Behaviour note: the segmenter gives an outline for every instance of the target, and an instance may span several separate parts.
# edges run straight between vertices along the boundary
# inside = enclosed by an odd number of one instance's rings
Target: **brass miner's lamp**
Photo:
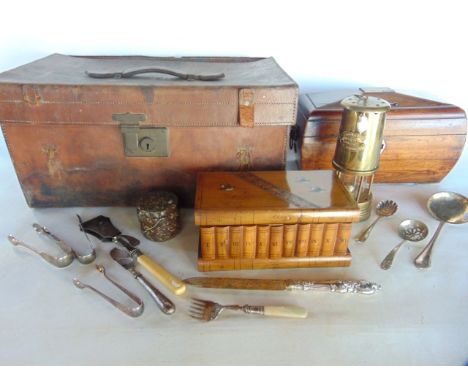
[[[371,188],[375,174],[379,167],[380,154],[382,149],[383,131],[387,112],[391,106],[387,101],[379,98],[363,95],[354,95],[343,100],[341,104],[344,108],[335,152],[333,160],[333,165],[337,171],[338,176],[356,200],[360,209],[361,221],[368,219],[370,215],[372,195]]]

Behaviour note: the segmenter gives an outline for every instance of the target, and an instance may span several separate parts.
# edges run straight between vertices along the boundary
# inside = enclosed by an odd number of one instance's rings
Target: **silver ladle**
[[[431,265],[432,250],[435,242],[439,235],[445,223],[456,224],[462,224],[468,222],[468,199],[462,195],[452,192],[440,192],[433,195],[428,199],[427,208],[431,215],[435,218],[440,221],[437,229],[433,236],[427,245],[417,257],[415,258],[414,263],[417,268],[429,268]]]
[[[426,225],[422,222],[417,220],[408,219],[400,223],[398,231],[399,236],[403,239],[398,245],[394,247],[390,253],[384,258],[380,265],[382,269],[386,270],[390,269],[393,263],[394,257],[401,247],[406,241],[410,241],[415,242],[420,241],[426,238],[428,234],[428,229]]]

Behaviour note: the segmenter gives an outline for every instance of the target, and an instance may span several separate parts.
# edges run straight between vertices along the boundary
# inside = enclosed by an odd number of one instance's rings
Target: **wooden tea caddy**
[[[198,174],[195,206],[195,224],[200,226],[200,237],[198,267],[199,271],[281,268],[322,267],[348,266],[352,263],[348,245],[352,223],[359,220],[359,207],[333,171],[317,171],[208,172]]]
[[[297,124],[297,129],[293,129],[292,145],[297,138],[297,148],[299,152],[299,168],[303,170],[316,170],[331,169],[343,111],[342,100],[354,94],[361,94],[384,99],[393,106],[387,113],[379,170],[375,176],[374,183],[397,183],[408,182],[417,183],[440,182],[456,164],[463,151],[467,133],[467,120],[465,112],[457,106],[432,100],[424,99],[396,92],[389,88],[372,89],[356,89],[305,94],[300,97]]]

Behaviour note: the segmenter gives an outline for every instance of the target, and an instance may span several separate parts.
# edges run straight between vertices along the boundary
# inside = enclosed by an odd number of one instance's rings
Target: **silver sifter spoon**
[[[387,270],[391,268],[395,256],[403,244],[407,241],[417,242],[422,240],[426,238],[428,234],[428,228],[423,222],[416,220],[409,219],[401,222],[398,230],[399,235],[403,240],[396,246],[392,250],[383,260],[380,265],[381,269]]]
[[[378,216],[373,223],[361,232],[355,239],[356,241],[361,242],[366,241],[370,234],[372,230],[379,220],[383,217],[388,217],[393,215],[397,211],[398,207],[397,203],[391,200],[386,200],[378,203],[376,208],[376,212]]]

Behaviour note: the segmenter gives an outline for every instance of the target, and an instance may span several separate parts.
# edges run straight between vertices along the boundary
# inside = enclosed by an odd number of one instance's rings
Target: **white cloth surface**
[[[184,297],[170,296],[177,305],[177,312],[172,316],[163,316],[149,296],[127,272],[112,261],[108,254],[113,245],[95,242],[99,253],[97,262],[105,265],[109,274],[144,299],[146,312],[136,320],[127,317],[89,291],[75,288],[71,280],[77,277],[121,299],[122,295],[110,287],[92,265],[85,266],[75,262],[68,268],[56,269],[36,256],[11,245],[5,238],[10,233],[38,248],[55,249],[33,231],[31,224],[36,221],[46,226],[78,250],[85,251],[88,245],[76,226],[76,213],[87,219],[102,214],[109,216],[121,230],[142,240],[140,248],[181,278],[201,275],[196,269],[198,234],[193,222],[193,210],[183,210],[183,230],[174,240],[157,244],[144,239],[140,233],[134,208],[91,208],[31,209],[27,207],[8,155],[5,143],[0,139],[0,212],[0,287],[2,298],[0,305],[0,364],[81,365],[109,364],[190,365],[198,364],[308,365],[461,365],[468,362],[468,331],[466,326],[468,314],[468,225],[446,225],[435,246],[432,269],[417,270],[411,261],[434,233],[438,223],[426,210],[425,203],[433,193],[448,189],[468,196],[468,154],[466,149],[456,168],[441,183],[421,185],[399,184],[374,186],[374,207],[378,200],[393,199],[399,203],[398,215],[380,221],[365,244],[350,242],[354,262],[350,268],[275,270],[212,273],[227,276],[326,279],[364,279],[382,284],[382,290],[377,295],[341,295],[322,292],[286,292],[214,290],[190,288]],[[191,295],[228,303],[301,305],[309,310],[309,317],[303,320],[268,318],[228,312],[216,321],[205,323],[193,320],[187,314]],[[423,242],[403,245],[390,271],[380,270],[379,263],[400,240],[397,233],[398,223],[407,218],[420,219],[428,225],[431,234]],[[353,237],[371,221],[353,225]]]

